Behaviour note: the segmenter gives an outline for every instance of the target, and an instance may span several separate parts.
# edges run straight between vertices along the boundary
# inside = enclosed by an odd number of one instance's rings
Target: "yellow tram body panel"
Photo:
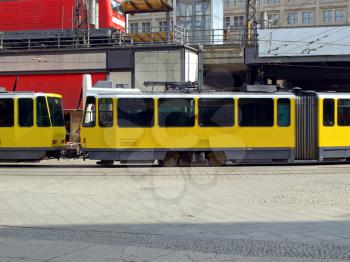
[[[281,127],[277,126],[277,102],[278,96],[273,96],[274,104],[274,125],[271,127],[240,127],[238,124],[238,98],[234,96],[235,104],[235,122],[233,127],[200,127],[198,124],[198,97],[194,96],[195,102],[195,123],[194,127],[160,127],[158,124],[158,99],[155,95],[155,116],[154,126],[150,128],[134,128],[117,127],[116,106],[118,102],[118,98],[113,98],[113,127],[107,128],[96,126],[92,128],[81,127],[81,135],[82,147],[86,149],[104,149],[108,150],[119,149],[123,150],[152,149],[168,149],[172,150],[181,149],[216,149],[237,148],[249,150],[251,148],[288,148],[293,149],[295,145],[295,101],[294,97],[290,96],[290,125],[287,127]],[[98,123],[98,115],[96,122]]]
[[[0,99],[10,99],[13,103],[13,123],[9,126],[0,125],[0,159],[5,159],[9,157],[7,160],[20,160],[19,151],[26,151],[25,157],[29,156],[32,152],[40,150],[43,152],[54,151],[58,151],[64,147],[66,131],[64,125],[54,126],[52,122],[51,114],[62,113],[61,100],[62,96],[55,94],[25,92],[16,92],[12,93],[4,93],[0,94]],[[31,100],[30,105],[32,117],[27,119],[25,119],[31,123],[28,126],[24,125],[20,125],[19,106],[19,99],[27,99]],[[40,119],[46,119],[46,125],[39,125],[37,101],[38,96],[45,98],[41,105],[45,107],[46,114],[41,116]],[[51,112],[48,99],[53,98],[57,107]],[[33,160],[37,157],[33,156]]]
[[[323,122],[323,113],[319,113],[318,126],[318,143],[320,148],[325,148],[350,147],[350,125],[344,126],[339,125],[338,120],[339,97],[343,98],[350,99],[350,94],[334,94],[330,93],[319,98],[318,108],[319,112],[323,112],[324,106],[324,99],[334,99],[334,123],[326,127]]]

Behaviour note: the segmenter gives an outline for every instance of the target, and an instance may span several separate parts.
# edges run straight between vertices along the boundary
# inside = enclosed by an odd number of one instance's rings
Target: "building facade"
[[[257,14],[258,22],[265,21],[266,26],[273,27],[322,26],[350,24],[350,0],[257,0]],[[223,0],[223,7],[224,11],[223,22],[223,29],[233,30],[238,27],[242,27],[245,23],[245,6],[246,0]],[[165,30],[164,24],[165,22],[165,14],[161,13],[147,14],[135,16],[129,16],[128,25],[130,30],[138,30],[141,32],[157,28],[161,30]],[[264,10],[266,15],[261,15]]]

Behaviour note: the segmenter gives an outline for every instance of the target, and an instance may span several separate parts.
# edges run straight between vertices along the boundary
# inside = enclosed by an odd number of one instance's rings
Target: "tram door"
[[[318,160],[318,102],[317,95],[312,92],[304,92],[296,96],[296,145],[295,160]]]

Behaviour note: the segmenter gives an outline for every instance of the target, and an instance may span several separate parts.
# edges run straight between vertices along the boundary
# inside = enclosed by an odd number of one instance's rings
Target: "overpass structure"
[[[245,62],[253,73],[250,79],[251,82],[260,82],[265,83],[270,82],[283,81],[282,85],[287,88],[297,86],[307,89],[343,91],[350,91],[350,26],[345,24],[344,26],[313,27],[309,28],[280,28],[262,29],[258,30],[258,37],[255,45],[246,48],[245,53]]]

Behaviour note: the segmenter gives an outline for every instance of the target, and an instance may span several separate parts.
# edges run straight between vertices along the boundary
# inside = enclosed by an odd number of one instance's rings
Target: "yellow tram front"
[[[43,159],[47,157],[59,158],[65,142],[65,137],[66,131],[64,125],[64,120],[62,106],[62,99],[60,95],[54,94],[26,92],[4,92],[0,94],[0,161],[34,161]]]

